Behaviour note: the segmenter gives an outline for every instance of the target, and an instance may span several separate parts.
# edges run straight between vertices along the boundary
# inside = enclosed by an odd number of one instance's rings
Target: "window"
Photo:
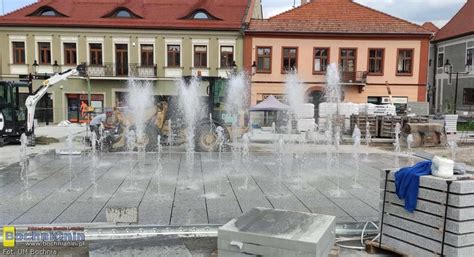
[[[167,48],[167,66],[170,67],[180,67],[180,45],[168,45]]]
[[[384,49],[369,49],[369,57],[368,74],[371,75],[383,75],[384,71]]]
[[[25,64],[25,43],[23,42],[12,42],[13,60],[13,64]]]
[[[46,6],[42,6],[44,7],[41,7],[32,13],[27,16],[31,16],[48,17],[66,17],[65,15],[60,13],[54,9],[50,7]]]
[[[40,16],[58,16],[56,12],[53,10],[44,10],[40,12]]]
[[[438,54],[437,67],[440,68],[444,67],[444,53],[440,53]]]
[[[465,88],[463,92],[463,104],[466,105],[474,105],[474,88]]]
[[[76,65],[77,63],[76,47],[76,43],[64,43],[64,64],[67,65]]]
[[[471,49],[467,49],[466,61],[466,65],[468,65],[472,66],[473,64],[473,58],[474,52],[474,48],[469,48]]]
[[[296,70],[297,66],[297,62],[298,50],[297,48],[283,47],[282,50],[282,72],[286,72]]]
[[[126,18],[124,19],[131,18],[142,18],[126,8],[122,8],[124,7],[114,10],[112,13],[106,14],[108,15],[103,16],[103,18]]]
[[[327,69],[327,67],[329,63],[329,48],[314,48],[314,56],[313,73],[325,73]]]
[[[209,15],[207,13],[200,11],[196,12],[193,16],[193,19],[210,19]]]
[[[38,50],[39,64],[51,64],[51,50],[50,43],[48,42],[39,42],[38,45]]]
[[[398,51],[397,66],[397,75],[412,75],[413,63],[413,49],[399,49]]]
[[[91,43],[90,45],[89,43],[90,53],[90,59],[89,61],[90,65],[101,65],[103,64],[102,55],[102,44],[98,43]]]
[[[260,73],[271,73],[272,52],[272,47],[257,47],[257,72]]]
[[[355,49],[340,49],[340,67],[343,82],[351,82],[355,81],[356,75],[356,58],[357,50]]]
[[[233,66],[234,58],[234,47],[232,46],[221,46],[220,49],[220,54],[221,52],[220,58],[221,58],[220,62],[221,68],[230,68]]]
[[[141,45],[141,66],[146,66],[150,67],[154,66],[154,46],[150,44],[145,44]]]
[[[195,45],[194,48],[194,67],[200,68],[207,67],[207,46],[203,45]]]
[[[122,10],[118,11],[115,15],[115,17],[122,18],[131,18],[132,16],[133,15],[129,12],[125,10]]]

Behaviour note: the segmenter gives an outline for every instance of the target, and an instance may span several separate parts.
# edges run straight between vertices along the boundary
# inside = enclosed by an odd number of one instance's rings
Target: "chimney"
[[[301,6],[308,3],[312,1],[313,0],[301,0]]]

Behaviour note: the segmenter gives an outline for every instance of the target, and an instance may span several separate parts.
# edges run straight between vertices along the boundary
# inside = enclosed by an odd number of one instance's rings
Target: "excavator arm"
[[[67,80],[70,76],[79,75],[83,76],[85,73],[85,66],[86,65],[82,64],[73,69],[70,69],[61,73],[57,73],[48,79],[42,82],[42,84],[38,90],[32,95],[28,96],[26,100],[25,105],[27,109],[27,132],[26,134],[30,137],[34,135],[34,120],[36,105],[44,95],[48,92],[49,88],[58,83],[62,81]]]

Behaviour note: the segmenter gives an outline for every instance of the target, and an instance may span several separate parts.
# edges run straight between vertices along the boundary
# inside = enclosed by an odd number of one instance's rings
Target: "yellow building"
[[[234,64],[242,68],[243,42],[242,27],[249,22],[250,17],[261,18],[260,0],[219,0],[218,2],[209,0],[175,0],[171,1],[159,0],[155,1],[143,0],[49,0],[37,2],[19,9],[0,18],[0,80],[18,80],[20,76],[31,74],[45,74],[50,75],[54,72],[64,71],[82,63],[86,63],[89,79],[74,77],[51,88],[50,94],[38,105],[37,117],[40,121],[45,119],[44,112],[49,115],[45,118],[57,122],[67,119],[74,122],[83,121],[81,110],[83,103],[96,107],[96,112],[101,112],[106,107],[114,107],[120,105],[127,91],[127,81],[131,78],[152,83],[155,94],[159,97],[171,97],[178,92],[175,82],[184,76],[196,75],[225,77],[231,71]],[[202,96],[207,97],[207,85],[203,82],[201,88]],[[89,84],[92,94],[88,103]],[[34,83],[35,88],[41,81],[36,79]],[[26,98],[26,90],[21,97]]]

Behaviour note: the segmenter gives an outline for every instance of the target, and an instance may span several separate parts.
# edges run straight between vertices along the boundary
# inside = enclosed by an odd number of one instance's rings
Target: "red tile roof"
[[[443,27],[439,31],[435,37],[433,41],[441,41],[457,37],[474,33],[474,0],[468,0],[466,3],[450,21]]]
[[[351,0],[313,0],[313,2],[305,4],[299,7],[264,20],[252,20],[247,32],[283,32],[324,34],[329,33],[352,34],[417,34],[430,35],[431,32],[420,26],[378,11],[356,3]]]
[[[17,26],[80,27],[123,28],[166,29],[185,29],[208,30],[237,30],[241,29],[248,7],[249,0],[40,0],[40,1],[19,9],[0,18],[0,25]],[[135,14],[143,18],[132,19],[130,18],[102,18],[106,15],[121,7],[128,9]],[[204,10],[218,19],[212,20],[191,20],[182,18],[199,9]],[[28,16],[44,7],[50,7],[67,17],[46,17]]]
[[[426,22],[421,26],[424,27],[426,29],[427,29],[433,32],[433,33],[437,33],[439,30],[439,28],[431,22]]]

